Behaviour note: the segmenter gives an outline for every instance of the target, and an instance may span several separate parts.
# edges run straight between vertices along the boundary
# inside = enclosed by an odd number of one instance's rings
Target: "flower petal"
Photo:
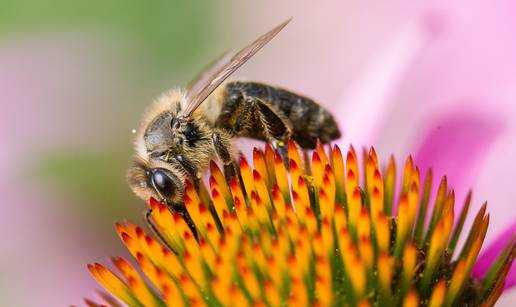
[[[451,186],[454,186],[456,191],[464,193],[473,185],[474,175],[493,142],[499,135],[502,129],[496,117],[487,115],[482,111],[466,113],[462,110],[440,116],[433,120],[429,121],[428,127],[417,150],[415,156],[416,164],[423,170],[432,168],[437,178],[446,175]]]
[[[400,84],[414,60],[436,36],[442,32],[445,24],[440,16],[428,12],[411,21],[394,34],[392,38],[379,52],[362,73],[355,81],[350,88],[346,89],[345,94],[338,103],[345,109],[338,114],[338,121],[343,127],[346,141],[357,144],[369,144],[375,140],[381,130],[388,113],[390,104],[395,102],[394,95],[396,95]]]

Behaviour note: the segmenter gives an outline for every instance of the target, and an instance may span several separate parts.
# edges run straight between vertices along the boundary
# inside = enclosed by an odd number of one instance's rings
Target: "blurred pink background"
[[[477,210],[484,200],[488,200],[491,222],[485,247],[506,229],[515,229],[516,217],[513,201],[516,197],[513,180],[516,169],[513,159],[516,155],[516,5],[510,1],[388,1],[337,1],[321,3],[291,0],[250,2],[234,1],[200,4],[161,3],[143,7],[135,1],[122,2],[106,7],[99,0],[80,8],[57,0],[53,6],[43,8],[34,1],[26,1],[24,6],[12,3],[0,5],[0,101],[3,110],[0,120],[2,146],[0,151],[2,210],[0,228],[4,234],[0,252],[0,304],[8,306],[58,306],[81,303],[82,296],[94,296],[95,284],[86,269],[86,262],[103,261],[112,255],[126,255],[112,227],[114,221],[128,218],[141,224],[142,202],[133,197],[125,182],[125,172],[131,157],[131,129],[137,125],[141,112],[154,97],[167,88],[183,84],[208,62],[227,48],[239,47],[287,17],[293,16],[294,20],[273,42],[238,72],[236,76],[280,85],[315,98],[337,115],[344,134],[342,147],[351,142],[357,147],[374,145],[383,161],[394,152],[400,165],[411,152],[422,169],[432,166],[437,176],[447,174],[460,202],[471,187],[474,191],[473,210]],[[510,288],[499,301],[499,306],[510,306],[516,299],[516,291]]]

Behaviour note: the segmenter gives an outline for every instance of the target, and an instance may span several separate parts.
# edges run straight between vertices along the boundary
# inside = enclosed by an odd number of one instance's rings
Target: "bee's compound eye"
[[[162,197],[169,198],[173,196],[175,192],[176,188],[174,182],[170,176],[167,171],[161,169],[157,169],[153,171],[151,179],[156,190]]]

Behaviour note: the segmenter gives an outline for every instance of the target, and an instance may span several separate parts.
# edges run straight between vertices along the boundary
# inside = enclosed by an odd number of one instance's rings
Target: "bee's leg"
[[[150,228],[156,237],[160,240],[162,244],[166,246],[171,252],[176,253],[176,252],[168,242],[161,234],[155,225],[151,217],[152,211],[151,207],[150,209],[149,207],[145,213],[145,219],[149,228]]]
[[[239,179],[236,175],[236,171],[231,155],[229,151],[229,142],[227,137],[225,137],[225,133],[221,130],[215,129],[212,135],[212,139],[213,145],[218,156],[221,161],[222,161],[224,169],[224,175],[229,185],[232,178],[233,177],[238,180]]]
[[[198,169],[190,160],[183,156],[184,155],[178,154],[180,155],[175,156],[175,158],[183,168],[190,176],[193,180],[194,186],[197,190],[199,189],[200,185],[201,174],[199,173]]]
[[[237,135],[245,136],[250,135],[262,134],[265,139],[282,157],[284,162],[288,167],[287,148],[287,143],[292,134],[292,125],[288,118],[287,118],[273,106],[265,101],[255,97],[247,96],[243,101],[243,106],[241,112],[237,115],[233,132]],[[259,124],[257,125],[250,125],[247,123],[254,118],[258,118]],[[257,129],[261,131],[252,131]]]
[[[185,206],[184,203],[175,203],[177,204],[166,202],[167,206],[171,212],[179,213],[182,217],[183,219],[189,227],[196,240],[198,239],[197,229],[196,228],[195,224],[192,219]]]

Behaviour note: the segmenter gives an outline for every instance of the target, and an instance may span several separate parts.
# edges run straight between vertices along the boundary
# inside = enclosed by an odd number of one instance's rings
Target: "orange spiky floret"
[[[396,194],[396,166],[392,157],[383,174],[374,148],[364,152],[363,174],[353,147],[347,152],[345,162],[338,145],[327,151],[319,141],[309,163],[302,159],[298,148],[292,140],[288,145],[286,161],[268,145],[264,151],[256,149],[253,153],[253,168],[242,156],[238,169],[242,183],[233,177],[228,184],[219,167],[212,162],[209,190],[202,185],[197,189],[189,182],[185,183],[184,200],[186,211],[181,214],[171,211],[166,205],[150,199],[151,220],[159,233],[158,241],[147,235],[143,229],[131,223],[116,223],[117,232],[147,279],[142,278],[129,262],[121,258],[112,260],[121,277],[99,264],[88,265],[88,269],[104,288],[124,303],[131,305],[226,306],[273,306],[291,304],[305,306],[356,305],[360,306],[389,305],[416,306],[423,300],[430,306],[461,304],[493,304],[500,295],[504,278],[514,257],[515,240],[511,241],[506,254],[482,282],[471,278],[470,274],[483,242],[489,221],[485,205],[480,210],[460,252],[452,258],[471,200],[470,194],[454,228],[455,196],[444,177],[439,187],[428,223],[425,219],[431,188],[432,174],[428,173],[422,186],[419,170],[410,156],[406,161]],[[398,200],[397,215],[392,215],[392,202]],[[96,304],[88,299],[88,305]]]

